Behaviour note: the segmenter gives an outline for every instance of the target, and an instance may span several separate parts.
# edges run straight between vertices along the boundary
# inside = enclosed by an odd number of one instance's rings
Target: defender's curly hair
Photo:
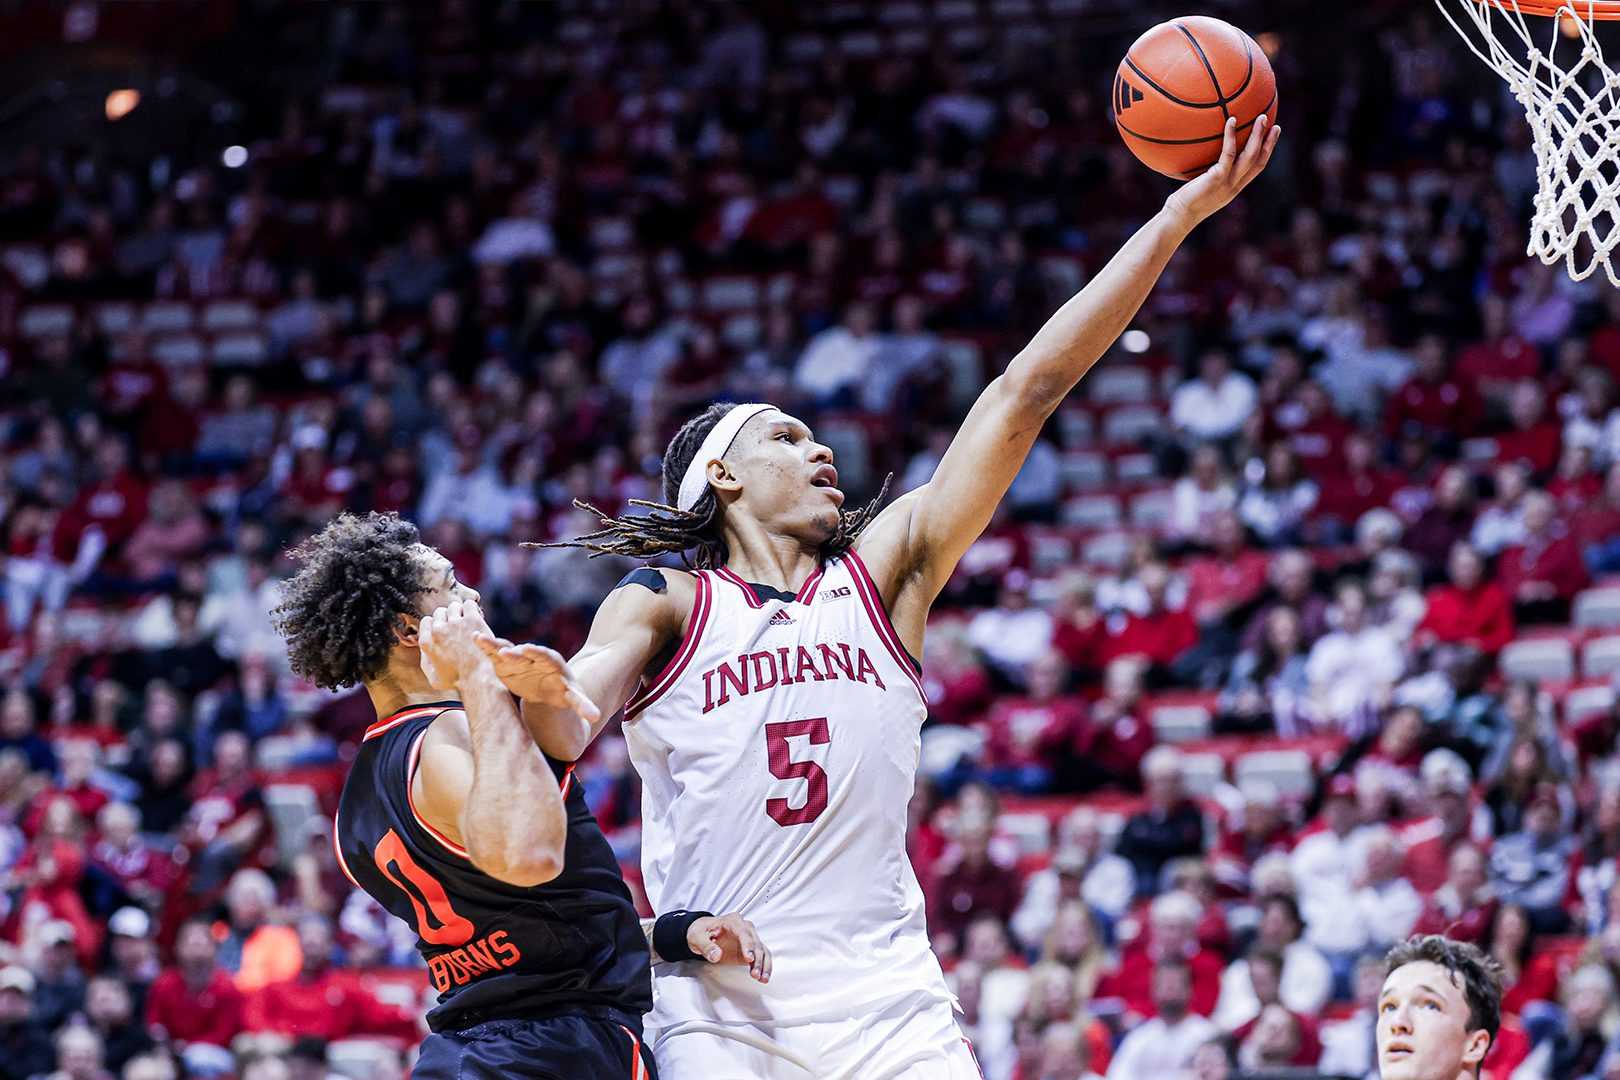
[[[579,547],[590,551],[592,559],[603,555],[618,555],[645,560],[667,554],[679,554],[686,566],[707,569],[723,566],[728,554],[720,529],[720,503],[712,487],[708,487],[690,512],[681,510],[676,505],[682,478],[709,433],[732,408],[730,403],[715,403],[685,423],[676,433],[663,456],[661,476],[666,503],[631,498],[628,504],[651,511],[645,515],[611,516],[585,500],[575,500],[573,505],[598,517],[601,529],[566,541],[524,545],[536,547]],[[888,475],[876,497],[857,509],[840,511],[836,533],[821,546],[822,557],[833,558],[852,547],[861,530],[878,514],[893,479]]]
[[[425,567],[412,549],[420,542],[417,526],[394,515],[371,512],[364,515],[343,513],[292,551],[290,556],[302,566],[282,587],[280,602],[270,614],[275,628],[287,641],[292,671],[319,686],[335,690],[376,677],[385,670],[389,653],[398,642],[396,631],[400,615],[417,614],[419,598],[428,588]]]

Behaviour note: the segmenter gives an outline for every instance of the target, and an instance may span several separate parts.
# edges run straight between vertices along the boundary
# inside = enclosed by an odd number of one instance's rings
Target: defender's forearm
[[[512,697],[491,671],[473,677],[460,686],[471,735],[474,776],[462,817],[462,835],[472,862],[487,873],[511,884],[536,885],[555,877],[561,868],[567,825],[566,812],[556,778],[519,716]]]

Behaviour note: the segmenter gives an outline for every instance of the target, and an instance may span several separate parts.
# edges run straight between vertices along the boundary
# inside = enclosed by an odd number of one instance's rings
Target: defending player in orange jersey
[[[420,541],[415,526],[390,514],[342,515],[293,553],[301,568],[287,583],[275,615],[295,672],[326,688],[363,683],[376,710],[344,785],[333,830],[338,863],[352,882],[414,928],[438,998],[414,1074],[417,1078],[639,1080],[656,1076],[642,1036],[642,1015],[650,1003],[648,927],[639,922],[617,863],[568,765],[543,755],[476,641],[489,636],[476,591],[458,582],[449,560]],[[754,978],[769,978],[769,953],[740,916],[695,918],[678,911],[658,920],[664,937],[678,937],[681,952],[714,963],[747,963]],[[595,710],[581,697],[560,657],[531,651],[528,717],[595,721]]]

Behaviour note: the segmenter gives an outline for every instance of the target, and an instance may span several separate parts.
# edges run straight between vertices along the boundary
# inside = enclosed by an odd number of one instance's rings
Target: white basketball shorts
[[[876,1006],[871,1014],[829,1021],[812,1021],[788,1025],[752,1024],[747,1025],[692,1021],[647,1033],[661,1080],[983,1080],[971,1047],[958,1025],[951,1001],[929,996],[910,996]]]

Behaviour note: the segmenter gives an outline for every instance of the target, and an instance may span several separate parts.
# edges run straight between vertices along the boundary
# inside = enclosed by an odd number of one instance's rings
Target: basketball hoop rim
[[[1578,19],[1597,21],[1620,21],[1620,0],[1471,0],[1479,5],[1494,7],[1505,12],[1550,17],[1572,14]]]

